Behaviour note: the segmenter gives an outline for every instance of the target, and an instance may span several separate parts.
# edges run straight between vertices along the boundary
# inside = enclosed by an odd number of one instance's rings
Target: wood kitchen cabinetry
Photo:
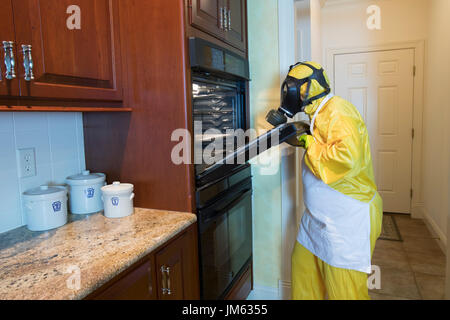
[[[3,60],[0,64],[1,75],[0,76],[0,95],[18,95],[19,91],[18,86],[18,82],[15,65],[17,52],[14,44],[15,38],[13,15],[11,0],[0,0],[0,45],[2,49],[0,56]]]
[[[190,23],[192,26],[217,38],[222,41],[229,44],[243,52],[247,52],[247,4],[246,0],[188,0],[188,4]]]
[[[120,42],[118,0],[1,0],[0,41],[14,41],[16,79],[4,81],[5,63],[2,63],[2,77],[0,85],[0,95],[7,98],[14,96],[29,99],[85,100],[122,101],[122,66]]]
[[[100,300],[185,300],[199,299],[198,251],[197,248],[197,232],[196,223],[163,246],[143,259],[87,297],[87,299]]]

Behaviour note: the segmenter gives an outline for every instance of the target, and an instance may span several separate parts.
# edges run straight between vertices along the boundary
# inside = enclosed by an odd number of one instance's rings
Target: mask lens
[[[282,86],[281,95],[281,100],[283,101],[286,97],[288,93],[288,89],[287,84],[285,81]]]

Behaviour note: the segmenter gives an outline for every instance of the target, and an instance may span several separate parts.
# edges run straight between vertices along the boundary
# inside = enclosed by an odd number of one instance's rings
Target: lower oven
[[[197,193],[197,198],[199,233],[201,291],[202,299],[223,299],[233,286],[242,273],[251,262],[252,256],[252,192],[251,169],[249,165],[245,165],[228,176],[199,189]]]

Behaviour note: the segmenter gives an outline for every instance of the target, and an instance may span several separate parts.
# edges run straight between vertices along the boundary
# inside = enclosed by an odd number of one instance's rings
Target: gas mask
[[[289,75],[286,78],[281,87],[281,105],[278,110],[272,110],[267,114],[266,119],[269,123],[276,127],[287,122],[287,117],[292,118],[298,113],[304,111],[305,107],[312,103],[312,102],[329,94],[331,90],[325,77],[323,68],[319,69],[307,63],[300,62],[290,67],[289,72],[298,65],[304,65],[313,70],[312,75],[303,79],[298,79]],[[313,97],[309,97],[312,80],[316,80],[325,90],[324,92]],[[307,87],[304,100],[301,95],[301,87],[307,82]]]

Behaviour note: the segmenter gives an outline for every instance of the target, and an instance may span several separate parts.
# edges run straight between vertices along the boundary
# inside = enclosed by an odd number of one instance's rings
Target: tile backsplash
[[[82,113],[0,112],[0,233],[19,227],[26,224],[26,218],[23,213],[21,195],[26,190],[45,184],[63,184],[67,176],[78,173],[85,169],[85,161]],[[17,149],[34,148],[36,160],[36,176],[24,178],[19,178],[18,160]]]

